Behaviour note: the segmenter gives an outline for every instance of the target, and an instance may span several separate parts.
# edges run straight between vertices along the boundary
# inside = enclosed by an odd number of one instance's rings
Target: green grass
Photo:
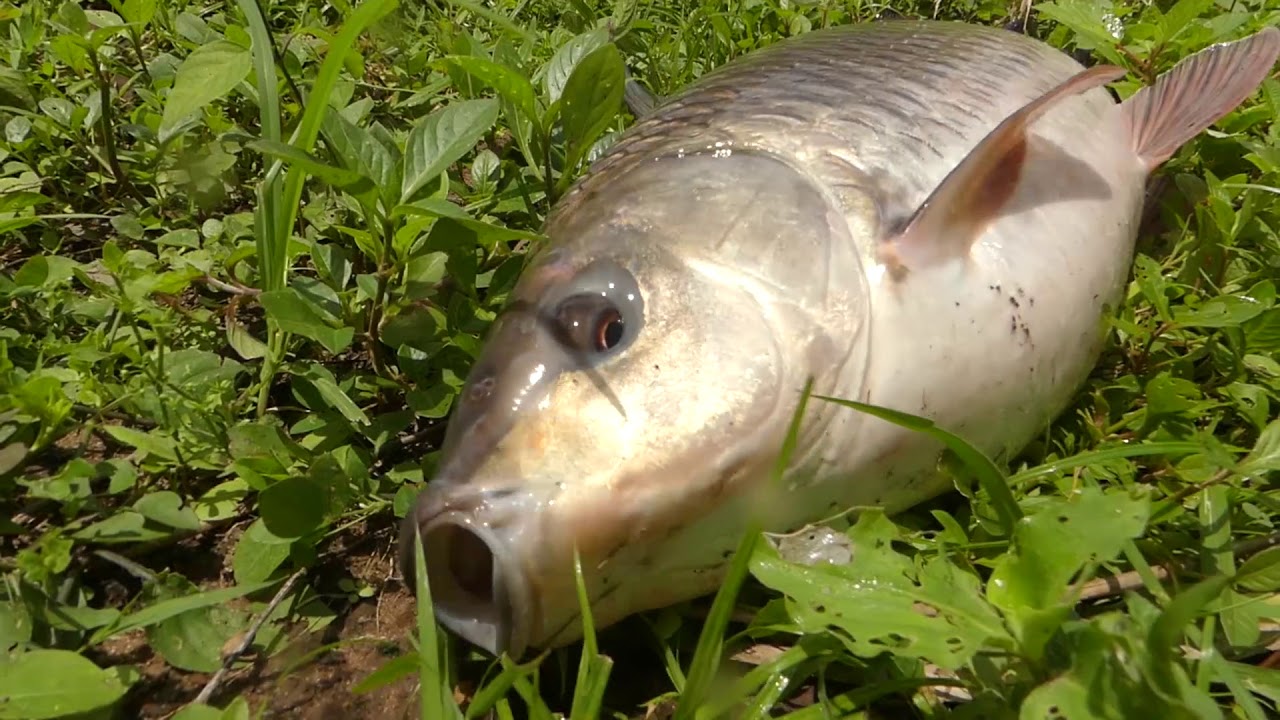
[[[366,632],[353,619],[408,595],[388,570],[398,521],[433,470],[442,429],[485,330],[508,295],[549,209],[596,154],[633,121],[622,103],[623,67],[659,96],[748,51],[809,30],[893,12],[1003,25],[1020,2],[462,0],[295,3],[114,0],[84,5],[39,1],[0,4],[0,652],[0,718],[109,717],[250,718],[290,700],[305,711],[382,718],[409,707],[421,717],[655,717],[1262,718],[1280,713],[1280,673],[1269,666],[1280,620],[1280,421],[1280,305],[1280,83],[1274,75],[1254,98],[1167,163],[1105,356],[1069,411],[1009,467],[991,462],[949,435],[959,493],[896,517],[864,512],[845,533],[856,558],[851,566],[804,566],[750,535],[720,595],[630,619],[575,646],[518,662],[479,655],[432,623],[428,596],[396,626]],[[1204,45],[1280,23],[1280,11],[1262,0],[1062,1],[1035,5],[1031,32],[1054,45],[1127,67],[1126,93]],[[925,433],[940,431],[909,416],[890,416]],[[206,705],[192,703],[223,666]],[[388,705],[322,705],[365,698]]]

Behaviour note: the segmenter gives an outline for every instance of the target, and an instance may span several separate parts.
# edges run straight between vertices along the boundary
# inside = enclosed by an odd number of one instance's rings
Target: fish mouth
[[[510,528],[496,527],[477,518],[474,513],[445,512],[432,515],[406,518],[401,543],[401,564],[406,583],[416,592],[413,530],[417,529],[422,541],[424,562],[435,618],[443,627],[496,657],[506,653],[517,660],[527,651],[532,617],[528,579],[519,562]]]

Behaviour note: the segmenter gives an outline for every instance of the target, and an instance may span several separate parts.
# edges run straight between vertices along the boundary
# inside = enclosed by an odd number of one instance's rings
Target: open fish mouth
[[[407,518],[402,529],[401,564],[406,583],[414,586],[416,575],[414,532],[421,538],[428,585],[436,619],[443,627],[495,656],[505,653],[519,658],[528,647],[532,610],[529,580],[516,551],[520,527],[496,523],[485,517],[485,513],[450,511],[432,514],[429,509],[437,498],[432,497],[418,506],[422,510]]]

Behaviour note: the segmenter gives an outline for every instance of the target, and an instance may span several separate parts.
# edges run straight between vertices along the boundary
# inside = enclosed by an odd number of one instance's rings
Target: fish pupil
[[[625,328],[624,322],[616,310],[610,310],[602,317],[599,327],[597,341],[597,349],[602,352],[609,350],[615,347],[622,341]]]

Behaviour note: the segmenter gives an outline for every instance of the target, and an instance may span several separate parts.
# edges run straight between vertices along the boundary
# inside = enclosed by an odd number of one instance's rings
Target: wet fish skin
[[[1123,291],[1155,144],[1134,142],[1149,127],[1171,136],[1157,113],[1138,116],[1098,87],[1059,101],[1030,126],[1028,141],[995,164],[1002,201],[971,237],[943,237],[958,227],[924,205],[997,125],[1084,69],[1061,51],[1008,31],[951,23],[893,21],[815,32],[765,48],[713,72],[636,123],[555,208],[544,230],[553,242],[532,262],[486,344],[451,424],[439,472],[405,523],[405,539],[423,531],[439,619],[482,648],[513,653],[572,642],[580,632],[571,567],[575,547],[580,554],[597,625],[714,590],[783,438],[799,390],[811,376],[816,394],[858,399],[930,417],[997,458],[1015,453],[1065,407],[1101,351],[1104,316]],[[876,505],[896,512],[949,489],[936,464],[940,448],[923,436],[824,402],[812,402],[782,498],[766,498],[768,528],[785,533],[853,506]],[[1236,96],[1275,62],[1280,33],[1266,33],[1234,57]],[[616,329],[607,310],[623,320],[619,346],[601,352],[596,344]],[[1169,97],[1152,93],[1142,107],[1186,112]],[[892,272],[886,257],[904,257],[902,272]]]

